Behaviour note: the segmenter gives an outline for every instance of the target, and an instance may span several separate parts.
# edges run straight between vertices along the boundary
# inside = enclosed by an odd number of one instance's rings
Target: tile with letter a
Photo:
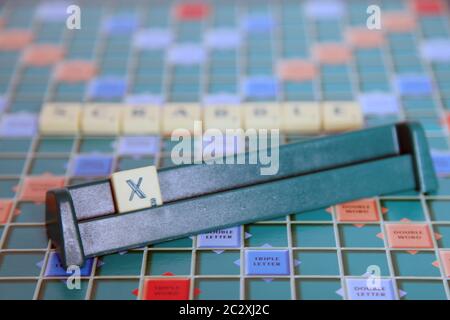
[[[40,132],[43,134],[53,135],[64,134],[69,134],[69,135],[78,133],[80,124],[81,106],[80,104],[66,104],[53,103],[43,106],[45,107],[41,110],[39,122],[40,128]]]
[[[173,131],[180,129],[187,130],[192,133],[194,128],[194,122],[201,119],[201,107],[197,104],[184,104],[180,103],[178,104],[169,104],[164,106],[163,111],[163,133],[166,135],[171,135]]]
[[[122,130],[123,134],[128,135],[136,135],[159,134],[160,128],[160,107],[153,105],[130,105],[123,108],[122,124]]]
[[[363,117],[362,110],[359,104],[355,102],[324,102],[322,106],[323,106],[323,118],[324,128],[326,132],[334,132],[339,131],[354,130],[359,129],[363,127]]]
[[[244,111],[245,129],[280,129],[281,117],[280,107],[278,104],[250,103],[244,106]]]
[[[111,179],[115,200],[119,213],[127,212],[150,207],[162,204],[162,200],[156,168],[154,165],[140,168],[113,173]]]
[[[85,107],[83,111],[82,122],[82,131],[84,134],[99,135],[115,135],[119,134],[120,130],[120,126],[121,110],[118,105],[108,104],[92,104]]]
[[[310,102],[306,102],[302,103],[283,103],[281,107],[282,117],[282,128],[285,132],[294,133],[302,133],[309,134],[320,133],[322,126],[321,108],[318,103]]]
[[[237,105],[211,105],[204,108],[204,122],[205,130],[212,129],[218,129],[224,131],[227,129],[235,129],[242,128],[242,116],[240,107]]]

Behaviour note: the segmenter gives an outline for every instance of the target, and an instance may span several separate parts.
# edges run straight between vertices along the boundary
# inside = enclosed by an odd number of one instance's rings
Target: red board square
[[[444,9],[444,8],[443,4],[441,0],[415,0],[414,3],[414,8],[416,12],[422,15],[437,15],[443,13]]]
[[[341,204],[336,206],[336,210],[338,219],[340,221],[365,222],[372,222],[379,221],[380,218],[378,212],[376,204],[376,200],[372,199],[365,199]]]
[[[46,192],[51,189],[60,188],[64,186],[65,181],[65,177],[43,176],[39,176],[35,177],[27,177],[25,178],[20,198],[20,200],[25,201],[29,201],[41,203],[45,201]]]
[[[65,53],[62,47],[54,45],[42,44],[44,45],[34,45],[28,48],[27,49],[24,54],[23,60],[25,64],[36,66],[44,66],[54,64],[58,62],[63,59]]]
[[[445,272],[445,276],[450,278],[450,251],[441,251],[440,254],[442,263],[443,263],[444,270]]]
[[[182,3],[178,5],[177,6],[175,10],[175,15],[178,20],[190,21],[195,20],[201,20],[205,18],[210,14],[210,10],[211,10],[209,5],[202,3]]]
[[[389,243],[391,248],[433,248],[433,245],[429,228],[426,224],[414,224],[387,224],[386,226]]]
[[[58,65],[56,71],[55,75],[55,79],[58,81],[72,83],[90,81],[96,74],[96,68],[94,63],[90,61],[73,60],[71,61],[65,61]]]
[[[12,200],[0,200],[0,224],[3,224],[7,222],[12,206],[13,203]]]
[[[147,279],[144,285],[144,291],[143,300],[189,300],[190,279]]]
[[[0,51],[13,51],[22,49],[31,43],[33,39],[33,35],[29,30],[13,29],[9,29],[7,30],[2,30],[0,33]]]

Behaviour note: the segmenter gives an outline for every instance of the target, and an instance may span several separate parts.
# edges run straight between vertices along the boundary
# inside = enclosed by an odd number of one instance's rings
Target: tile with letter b
[[[112,174],[111,180],[118,212],[122,213],[150,207],[162,204],[162,200],[156,168],[154,165],[140,168],[117,172]]]
[[[204,122],[205,130],[212,129],[218,129],[224,131],[227,129],[235,129],[242,128],[242,119],[241,108],[237,105],[212,105],[204,108]]]
[[[359,129],[363,127],[363,116],[361,107],[358,103],[354,102],[323,102],[323,120],[324,128],[326,132],[334,132],[339,131],[354,130]]]
[[[64,134],[73,135],[79,132],[80,126],[81,104],[76,104],[51,103],[44,106],[45,107],[41,110],[39,122],[40,128],[40,132],[45,135],[53,135]]]
[[[303,103],[283,103],[281,108],[282,116],[281,124],[282,128],[285,132],[292,133],[298,133],[313,134],[321,132],[322,124],[321,109],[319,103],[309,102],[305,102]]]
[[[173,131],[180,129],[187,130],[192,133],[194,128],[194,122],[201,119],[201,109],[200,105],[192,103],[188,104],[178,103],[170,104],[164,106],[163,111],[163,134],[167,135],[171,135]]]
[[[280,105],[271,103],[270,104],[260,103],[252,103],[250,104],[244,105],[244,113],[245,129],[280,129],[281,123],[281,118]]]
[[[127,106],[123,109],[122,120],[122,130],[123,134],[128,135],[135,135],[139,134],[142,135],[159,134],[160,130],[160,107],[151,105],[131,105]]]
[[[85,106],[83,111],[82,122],[82,131],[84,134],[97,135],[118,135],[120,131],[121,110],[118,105],[108,104],[92,104]]]

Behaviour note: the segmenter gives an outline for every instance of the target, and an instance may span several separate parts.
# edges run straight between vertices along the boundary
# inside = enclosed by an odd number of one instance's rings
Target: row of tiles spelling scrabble
[[[222,105],[202,107],[198,104],[184,104],[180,103],[170,104],[164,106],[107,104],[74,104],[52,103],[45,105],[40,116],[40,130],[42,134],[74,134],[81,133],[91,135],[113,135],[160,134],[169,135],[175,130],[183,128],[193,132],[195,120],[203,120],[204,129],[217,129],[221,130],[242,128],[249,129],[278,129],[291,133],[304,133],[311,134],[324,132],[333,132],[357,129],[363,127],[363,115],[360,105],[356,102],[302,102],[300,103],[248,103],[241,105]]]

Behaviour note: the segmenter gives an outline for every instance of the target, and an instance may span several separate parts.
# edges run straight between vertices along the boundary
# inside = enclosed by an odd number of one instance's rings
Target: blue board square
[[[245,258],[246,258],[246,275],[289,275],[290,272],[288,250],[247,250]]]
[[[266,14],[252,14],[248,16],[242,21],[242,26],[244,30],[250,33],[270,32],[274,26],[274,22],[271,16]]]
[[[226,229],[218,230],[203,234],[198,235],[197,239],[198,247],[201,248],[211,248],[232,247],[236,248],[241,246],[241,226]]]
[[[49,277],[56,276],[69,276],[73,274],[70,272],[66,272],[66,270],[61,262],[59,255],[55,252],[51,252],[48,261],[45,272],[45,276]],[[80,276],[90,276],[93,265],[93,259],[91,258],[86,260],[85,264],[80,269]]]
[[[113,35],[129,34],[135,31],[138,27],[138,20],[135,15],[129,14],[123,14],[121,15],[113,16],[108,18],[103,24],[103,31],[108,34]]]
[[[75,158],[75,160],[72,172],[74,176],[84,177],[103,176],[107,176],[111,173],[112,161],[112,156],[94,155],[80,155]]]
[[[365,278],[359,279],[348,278],[350,279],[346,279],[348,296],[350,300],[395,300],[394,287],[391,279],[379,279],[379,283],[371,283],[371,281]]]
[[[400,94],[404,96],[411,96],[430,95],[432,91],[432,83],[429,77],[420,75],[397,75],[396,82],[397,88]]]
[[[120,77],[106,76],[108,77],[103,77],[94,79],[90,82],[88,90],[89,96],[93,100],[100,99],[98,100],[107,99],[122,98],[126,93],[127,89],[126,80]]]
[[[251,77],[246,79],[243,85],[243,89],[245,97],[250,98],[276,98],[277,94],[279,88],[276,79],[269,77]]]

